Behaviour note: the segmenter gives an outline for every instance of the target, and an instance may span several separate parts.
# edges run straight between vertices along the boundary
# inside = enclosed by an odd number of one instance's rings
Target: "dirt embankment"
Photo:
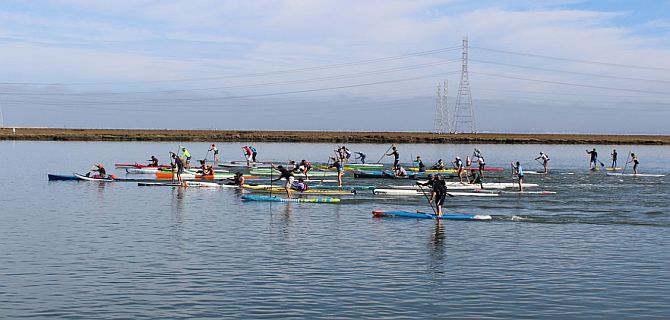
[[[666,145],[670,144],[670,135],[598,135],[576,134],[513,134],[491,133],[463,134],[439,134],[423,132],[347,132],[293,131],[255,131],[233,130],[165,130],[131,129],[71,129],[49,128],[0,128],[0,140],[72,141],[198,141],[209,142],[213,141],[230,142],[244,141],[265,142],[311,142],[334,143],[483,143],[506,144],[623,144]]]

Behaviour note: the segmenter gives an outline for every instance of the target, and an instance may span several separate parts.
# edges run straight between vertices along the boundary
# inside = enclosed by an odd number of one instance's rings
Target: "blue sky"
[[[461,41],[465,35],[469,38],[470,80],[478,132],[670,133],[667,124],[670,114],[670,1],[459,1],[455,0],[381,1],[113,1],[60,0],[56,1],[4,1],[0,3],[0,104],[5,125],[28,126],[293,130],[432,131],[437,86],[447,79],[449,108],[453,109],[460,76]]]

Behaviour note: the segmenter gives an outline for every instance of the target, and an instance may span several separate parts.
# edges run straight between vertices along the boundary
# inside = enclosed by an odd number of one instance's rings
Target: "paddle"
[[[432,203],[429,198],[426,194],[422,186],[422,185],[417,183],[417,184],[422,192],[424,196],[428,202],[436,217],[437,215],[437,213],[435,208],[434,208]]]
[[[205,161],[206,163],[208,155],[210,151],[210,149],[208,149],[208,150],[205,157],[204,157],[203,161]]]
[[[384,157],[385,156],[386,156],[389,150],[392,150],[390,149],[394,146],[393,145],[392,143],[391,147],[388,148],[383,154],[377,162],[377,163],[381,163],[381,161]]]
[[[270,197],[272,197],[273,183],[273,176],[274,166],[271,162],[270,173],[270,179],[271,177],[270,184]]]
[[[627,157],[626,162],[623,169],[621,173],[623,176],[624,171],[625,172],[628,162],[629,158],[631,154],[631,151],[629,151]]]

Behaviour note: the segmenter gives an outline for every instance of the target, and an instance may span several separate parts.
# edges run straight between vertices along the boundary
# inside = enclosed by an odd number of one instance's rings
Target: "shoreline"
[[[649,145],[670,145],[670,135],[614,135],[592,134],[529,134],[507,133],[441,134],[426,132],[346,132],[324,131],[265,131],[243,130],[178,130],[156,129],[75,129],[53,128],[19,128],[5,127],[0,129],[0,140],[57,141],[152,141],[169,142],[173,141],[198,142],[283,142],[340,143],[442,143],[465,144],[479,143],[494,144],[626,144]]]

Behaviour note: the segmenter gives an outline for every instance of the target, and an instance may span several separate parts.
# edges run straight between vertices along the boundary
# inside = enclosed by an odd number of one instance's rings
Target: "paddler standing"
[[[257,162],[257,158],[256,160],[257,155],[257,151],[254,146],[249,146],[249,151],[250,149],[251,153],[252,162]]]
[[[461,160],[459,156],[456,156],[455,161],[452,162],[457,170],[458,178],[459,176],[459,180],[462,184],[462,175],[464,171],[463,161]]]
[[[611,168],[614,169],[616,167],[618,154],[616,150],[617,149],[613,149],[613,153],[612,151],[611,156],[612,161]]]
[[[548,172],[548,164],[549,160],[550,160],[548,156],[542,152],[539,152],[540,156],[534,159],[537,161],[539,158],[540,160],[541,158],[544,169],[544,171],[543,173],[547,174]]]
[[[442,217],[442,205],[443,205],[447,195],[447,188],[446,183],[439,174],[433,176],[429,176],[429,180],[425,183],[421,183],[417,181],[416,184],[420,186],[431,186],[432,190],[431,195],[429,199],[429,203],[435,200],[436,212],[437,217]]]
[[[295,178],[294,177],[292,171],[289,170],[280,165],[276,167],[272,164],[272,169],[274,169],[280,172],[280,176],[276,179],[272,180],[273,181],[278,181],[282,179],[283,177],[286,181],[285,188],[287,195],[288,198],[291,198],[291,195],[290,190]]]
[[[174,153],[170,153],[172,154],[172,158],[174,161],[174,166],[175,164],[177,170],[176,174],[178,182],[183,185],[182,174],[184,170],[184,164],[183,160]]]
[[[631,153],[631,160],[627,163],[633,163],[633,173],[636,174],[637,174],[637,168],[639,164],[639,157],[637,156],[633,153]]]
[[[250,162],[252,161],[252,153],[251,149],[247,146],[243,146],[242,149],[243,149],[243,153],[245,157],[247,162],[247,166],[250,166]]]
[[[219,159],[219,150],[213,143],[208,151],[208,152],[213,151],[214,157],[214,163],[218,163]]]
[[[516,163],[516,166],[513,162],[512,165],[512,166],[517,177],[518,178],[519,192],[523,192],[523,183],[524,175],[522,166],[518,160]]]
[[[586,153],[590,155],[589,169],[593,169],[593,170],[597,169],[597,161],[598,153],[596,152],[596,148],[593,148],[592,151],[590,151],[586,150]]]
[[[480,177],[483,177],[483,173],[485,166],[485,161],[481,153],[480,149],[475,148],[473,153],[473,157],[478,164],[479,169],[479,173]]]
[[[359,152],[355,152],[356,156],[355,155],[355,159],[360,159],[361,163],[364,164],[365,164],[366,155],[363,153]]]
[[[392,146],[392,152],[384,155],[389,156],[394,156],[394,159],[393,168],[395,168],[398,166],[399,162],[399,152],[395,146]]]
[[[327,168],[335,168],[337,169],[338,177],[338,186],[341,187],[342,187],[343,183],[342,182],[342,177],[344,173],[344,168],[340,160],[333,157],[331,157],[331,159],[333,162],[334,163]]]
[[[191,154],[189,152],[186,148],[187,147],[182,147],[182,154],[185,160],[185,167],[190,167]]]
[[[312,170],[312,164],[304,159],[302,159],[298,167],[300,171],[304,173],[305,179],[309,179],[308,173]]]

